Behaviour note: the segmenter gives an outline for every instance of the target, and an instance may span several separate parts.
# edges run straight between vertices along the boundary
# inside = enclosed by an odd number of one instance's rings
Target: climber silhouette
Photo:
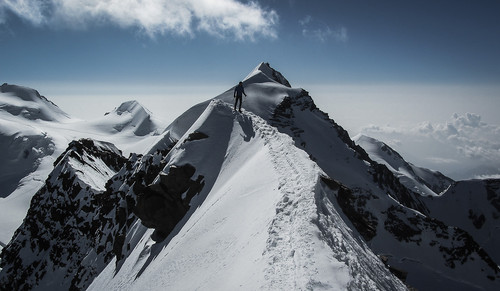
[[[239,101],[239,112],[241,112],[242,99],[242,95],[245,95],[245,97],[247,96],[245,92],[244,91],[243,83],[240,81],[238,85],[235,87],[234,94],[235,101],[234,108],[235,112],[238,103]]]

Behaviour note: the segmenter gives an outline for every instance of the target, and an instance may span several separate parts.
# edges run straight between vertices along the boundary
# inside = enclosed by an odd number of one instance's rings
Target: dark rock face
[[[404,282],[406,282],[406,280],[408,273],[405,271],[399,269],[392,266],[388,263],[389,258],[388,257],[384,255],[380,255],[379,257],[389,270],[401,280]],[[409,289],[412,290],[414,289]]]
[[[451,227],[438,220],[420,215],[409,215],[408,211],[400,206],[391,206],[386,210],[387,218],[384,223],[384,228],[396,237],[398,241],[413,244],[419,246],[427,245],[435,249],[442,257],[444,265],[452,269],[471,261],[480,258],[489,268],[480,269],[482,273],[491,280],[500,280],[500,268],[482,248],[478,244],[468,232],[456,227]],[[426,231],[426,236],[421,234]]]
[[[271,67],[269,63],[265,63],[272,71],[272,79],[285,86],[291,88],[291,84],[289,82],[282,74]]]
[[[477,229],[481,229],[484,224],[486,220],[486,219],[483,213],[479,214],[475,213],[472,209],[469,209],[468,217],[472,222],[475,228]]]
[[[195,132],[190,133],[185,141],[186,142],[208,138],[208,135],[202,132],[197,131],[193,131]]]
[[[414,177],[420,183],[426,186],[430,189],[436,193],[441,193],[444,191],[454,183],[454,180],[446,176],[439,172],[435,172],[431,175],[435,178],[428,181],[423,179],[415,172],[414,168],[418,168],[405,161],[401,155],[389,146],[384,143],[380,149],[390,156],[395,156],[397,160],[404,161],[404,166],[403,164],[404,169]]]
[[[193,165],[188,164],[180,166],[171,166],[167,174],[163,173],[159,174],[159,182],[156,184],[152,184],[144,188],[137,196],[137,203],[133,212],[141,219],[142,224],[149,228],[155,228],[155,239],[160,240],[164,239],[173,229],[178,222],[182,219],[189,209],[189,203],[193,197],[201,191],[204,185],[203,176],[199,175],[195,181],[191,179],[196,170]]]
[[[131,227],[137,222],[138,217],[132,212],[136,205],[137,193],[151,184],[162,171],[167,163],[166,157],[175,143],[146,156],[132,154],[128,160],[120,155],[119,151],[110,144],[97,143],[91,140],[73,141],[66,151],[57,159],[55,168],[47,180],[45,186],[34,196],[25,221],[16,232],[12,240],[0,253],[0,290],[28,290],[39,287],[64,290],[84,290],[114,257],[118,265],[132,248],[126,237]],[[87,174],[74,165],[90,167],[97,171],[93,177],[97,178],[100,172],[108,175],[115,173],[105,184],[105,190],[94,189],[78,176]],[[95,165],[108,165],[102,168]],[[188,191],[187,197],[192,194]]]
[[[377,230],[378,221],[376,217],[369,211],[365,208],[367,199],[370,199],[374,197],[368,197],[364,195],[354,195],[352,190],[346,187],[326,176],[322,176],[321,181],[331,189],[337,192],[337,201],[342,210],[365,240],[369,241],[377,235],[376,228]]]
[[[372,165],[372,173],[374,182],[376,182],[380,188],[386,190],[389,195],[405,206],[419,211],[420,212],[427,215],[429,214],[429,210],[422,198],[421,195],[411,191],[402,184],[400,182],[388,168],[384,165],[373,162]]]
[[[101,160],[100,166],[93,168],[95,176],[101,174],[105,176],[117,171],[126,163],[126,159],[121,156],[116,148],[110,144],[96,143],[91,140],[86,139],[70,143],[68,148],[55,163],[55,168],[47,180],[45,185],[33,197],[30,208],[23,223],[15,233],[12,240],[2,251],[0,265],[2,269],[0,273],[0,290],[27,290],[36,287],[46,278],[50,281],[50,277],[57,273],[61,273],[67,278],[71,278],[76,275],[79,264],[87,254],[88,250],[95,246],[95,240],[99,235],[102,221],[98,219],[102,205],[97,202],[99,190],[87,185],[81,178],[82,173],[80,169],[90,166],[96,160]],[[75,288],[70,279],[59,288]]]
[[[498,179],[485,180],[486,184],[487,198],[488,200],[495,209],[500,213],[500,180]]]

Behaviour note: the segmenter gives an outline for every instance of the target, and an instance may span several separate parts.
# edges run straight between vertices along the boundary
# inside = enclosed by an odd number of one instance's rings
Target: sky
[[[500,93],[500,4],[497,0],[468,1],[456,0],[408,1],[306,0],[266,0],[254,1],[218,0],[1,0],[0,5],[0,81],[34,88],[72,115],[86,119],[100,116],[127,100],[136,99],[161,119],[170,121],[194,104],[215,96],[232,87],[262,61],[268,62],[285,76],[293,86],[305,88],[324,112],[354,135],[364,133],[383,140],[417,164],[449,172],[466,162],[469,167],[487,166],[492,170],[476,172],[481,175],[500,175]],[[454,155],[447,155],[435,150],[437,143],[440,148],[448,148]],[[426,146],[415,146],[419,140],[426,140]]]

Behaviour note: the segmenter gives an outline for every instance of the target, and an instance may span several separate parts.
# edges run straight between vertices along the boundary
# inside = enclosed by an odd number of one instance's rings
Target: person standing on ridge
[[[243,112],[241,111],[242,99],[242,95],[245,95],[245,97],[247,96],[245,92],[244,91],[243,83],[240,81],[238,85],[235,87],[234,94],[235,101],[234,108],[235,112],[236,110],[236,108],[239,100],[239,112]]]

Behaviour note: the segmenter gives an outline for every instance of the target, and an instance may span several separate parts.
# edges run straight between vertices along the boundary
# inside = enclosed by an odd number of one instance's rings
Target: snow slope
[[[76,211],[67,211],[57,218],[69,221],[81,240],[48,236],[50,251],[37,234],[59,232],[50,219],[42,227],[30,228],[30,219],[18,229],[17,234],[2,252],[0,287],[12,284],[22,287],[43,286],[42,290],[90,289],[169,290],[213,289],[222,290],[300,290],[304,289],[347,290],[405,290],[407,285],[422,290],[498,290],[500,282],[500,270],[496,261],[497,254],[484,249],[496,222],[488,217],[499,217],[497,182],[454,184],[441,197],[423,196],[410,184],[402,183],[398,176],[406,165],[397,153],[373,148],[368,152],[351,140],[345,130],[317,108],[307,91],[292,87],[284,77],[265,63],[261,63],[243,80],[248,97],[244,98],[242,114],[232,111],[233,88],[186,111],[159,135],[148,135],[141,155],[132,154],[114,176],[96,172],[96,179],[79,179],[88,186],[75,189],[70,179],[86,171],[79,167],[55,168],[51,175],[50,184],[30,208],[29,217],[47,217],[43,213],[52,207],[54,199],[73,206]],[[108,117],[124,120],[104,126],[110,139],[124,136],[131,142],[145,119],[142,110],[135,110],[134,103],[126,103]],[[472,207],[464,220],[467,193],[484,193],[484,201]],[[418,186],[434,184],[433,175],[413,167]],[[100,147],[84,160],[92,168],[92,159],[99,164],[105,148]],[[76,154],[78,150],[69,150],[57,160],[59,164]],[[93,180],[103,181],[109,177],[103,188],[91,187]],[[468,222],[484,228],[477,233],[469,229]],[[32,254],[23,258],[15,255],[21,251]],[[137,112],[138,118],[129,118],[128,112]],[[440,203],[446,199],[456,199],[457,203]],[[115,128],[113,124],[127,124],[127,128]],[[481,206],[492,205],[481,213]],[[56,275],[46,275],[56,270]]]
[[[133,152],[142,153],[155,143],[160,133],[166,125],[152,116],[148,111],[135,101],[127,101],[99,121],[85,121],[72,118],[35,90],[20,86],[4,84],[0,87],[0,161],[0,229],[0,247],[7,244],[15,230],[21,223],[29,207],[31,198],[43,185],[48,175],[52,170],[54,161],[66,148],[71,141],[83,138],[90,138],[109,141],[118,146],[127,155]]]
[[[318,212],[317,200],[332,191],[320,184],[322,172],[308,157],[306,153],[296,148],[289,136],[280,133],[261,118],[247,111],[242,114],[233,113],[230,105],[220,100],[211,102],[197,120],[187,132],[203,132],[209,137],[203,140],[184,143],[189,134],[184,135],[169,155],[170,159],[165,168],[174,165],[193,164],[196,168],[196,174],[205,176],[205,186],[202,192],[192,200],[190,213],[163,242],[155,243],[150,237],[153,230],[131,232],[130,236],[138,233],[143,236],[119,268],[111,262],[90,287],[91,290],[120,289],[124,286],[133,290],[193,290],[198,289],[241,290],[282,290],[315,289],[334,290],[351,288],[359,290],[404,289],[403,285],[389,273],[380,260],[361,242],[355,238],[333,207],[327,209],[333,213]],[[326,235],[333,236],[335,243],[329,244]],[[137,241],[131,237],[126,240]]]
[[[492,258],[496,262],[500,262],[500,251],[498,247],[500,244],[500,180],[474,180],[460,181],[455,183],[445,192],[439,197],[435,197],[426,202],[433,217],[435,217],[448,224],[453,225],[465,230],[472,235],[481,246]]]
[[[456,230],[426,216],[429,210],[423,198],[400,183],[388,168],[371,160],[366,152],[352,141],[344,130],[317,108],[304,90],[287,87],[262,71],[272,71],[266,64],[260,64],[244,81],[248,97],[243,100],[244,115],[255,115],[259,120],[292,138],[294,146],[304,150],[307,157],[321,167],[325,174],[347,186],[346,190],[337,182],[329,182],[335,194],[325,194],[321,199],[315,191],[317,212],[335,213],[332,209],[343,209],[340,215],[360,241],[367,241],[371,249],[380,256],[391,270],[410,285],[421,289],[453,287],[459,290],[466,290],[474,286],[489,289],[496,285],[488,278],[498,278],[498,267],[492,265],[489,256],[483,253],[477,243],[470,244],[471,237],[461,230]],[[183,238],[185,232],[196,228],[195,223],[203,224],[210,216],[194,220],[189,216],[185,217],[166,240],[169,244],[153,242],[150,237],[154,232],[137,231],[142,237],[130,237],[129,241],[141,241],[143,245],[139,245],[132,252],[134,259],[116,263],[120,266],[117,277],[111,278],[116,270],[110,265],[96,280],[92,288],[114,288],[131,284],[137,288],[150,281],[163,286],[177,285],[171,281],[152,278],[148,275],[154,266],[155,273],[168,267],[169,273],[182,277],[186,269],[200,268],[192,263],[201,256],[176,257],[178,252],[185,253],[180,248],[188,246],[196,240],[194,235],[187,243]],[[195,106],[182,115],[167,129],[164,139],[155,148],[173,141],[183,144],[182,139],[198,126],[212,100]],[[343,244],[345,238],[337,228],[323,232],[322,244],[330,246],[339,257],[343,257],[341,250],[348,248],[356,249],[355,244]],[[248,170],[261,181],[278,174],[266,172],[268,162],[258,161],[258,169]],[[282,217],[273,219],[280,227],[276,235],[288,229],[298,215],[291,209],[290,221]],[[272,278],[265,270],[264,274],[241,278],[237,282],[257,281],[260,287],[272,288],[268,281],[262,281],[261,277]],[[302,159],[295,157],[291,164],[281,163],[285,176],[293,177],[293,164],[302,164]],[[258,136],[242,125],[240,137],[252,141]],[[232,103],[232,88],[213,99]],[[236,184],[246,180],[255,181],[246,175],[235,182],[224,182],[230,189],[240,189]],[[190,278],[177,284],[187,284],[192,281],[194,285],[210,284],[210,278],[203,282]],[[203,239],[195,250],[211,254]],[[306,191],[300,185],[306,176],[302,176],[291,193]],[[225,131],[228,121],[217,123],[218,131]],[[182,152],[189,160],[198,157],[198,153]],[[349,278],[350,284],[359,288],[369,288],[355,282],[355,278]],[[237,172],[247,164],[246,158],[244,162],[237,160]],[[214,264],[221,260],[227,265],[227,260],[218,255],[213,257]],[[203,260],[203,265],[208,264],[216,270],[227,270]],[[290,260],[279,268],[286,274]],[[276,240],[276,245],[293,240],[289,238]],[[200,205],[195,203],[196,209],[205,209],[207,201]],[[279,282],[288,288],[289,278]],[[218,173],[222,169],[218,166],[209,173]],[[212,191],[205,199],[210,199],[210,195],[221,195]],[[227,242],[226,252],[234,245]],[[280,247],[272,250],[283,253]],[[197,169],[197,175],[207,175],[201,172]],[[171,267],[169,258],[175,258]],[[292,202],[294,211],[298,203]],[[354,257],[364,256],[354,252]],[[258,123],[251,118],[253,126]],[[287,150],[280,155],[289,155]],[[293,279],[290,284],[299,284]],[[219,149],[220,145],[209,147]],[[308,166],[302,166],[306,173]],[[261,272],[257,265],[251,265]],[[308,278],[308,274],[298,272]],[[466,256],[456,255],[465,252]],[[351,268],[355,265],[345,264]],[[232,156],[226,153],[225,158]],[[215,190],[219,182],[215,182]],[[277,210],[282,202],[278,202]],[[211,278],[215,275],[205,275]],[[288,198],[281,198],[286,202]]]
[[[136,101],[128,101],[123,103],[112,111],[108,113],[106,113],[104,117],[90,122],[91,125],[98,131],[108,132],[112,134],[129,130],[133,135],[140,136],[144,136],[152,134],[158,134],[159,129],[163,130],[164,125],[150,114],[151,113]]]
[[[467,231],[474,239],[489,255],[496,262],[500,261],[500,253],[497,247],[500,243],[500,237],[497,231],[500,227],[499,215],[500,209],[500,184],[498,180],[473,180],[456,182],[437,172],[415,166],[405,161],[398,153],[382,142],[366,136],[360,135],[353,138],[356,142],[366,149],[372,159],[388,167],[406,187],[416,192],[428,196],[423,201],[427,208],[430,216],[450,225]]]
[[[438,172],[416,166],[405,161],[399,154],[386,144],[373,138],[363,135],[358,135],[352,138],[358,144],[367,151],[371,159],[379,163],[387,166],[389,170],[391,170],[406,187],[416,192],[426,196],[437,196],[446,190],[454,181],[451,179]]]

